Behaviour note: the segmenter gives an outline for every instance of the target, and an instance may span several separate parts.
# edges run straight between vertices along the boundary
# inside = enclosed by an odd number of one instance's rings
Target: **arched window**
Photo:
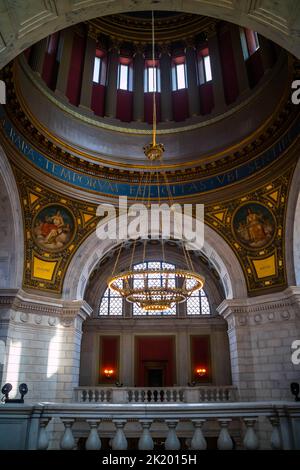
[[[124,311],[124,301],[121,295],[107,288],[104,293],[100,303],[99,314],[101,316],[122,316]],[[205,291],[202,289],[189,298],[186,303],[186,307],[187,315],[207,315],[211,314],[210,306]],[[132,312],[133,316],[176,316],[177,312],[177,308],[175,304],[168,310],[160,312],[154,311],[145,311],[136,304],[132,304]],[[160,261],[145,261],[147,262],[135,264],[132,268],[137,271],[143,269],[175,269],[175,265],[173,264]],[[164,275],[152,274],[147,278],[156,286],[161,286],[163,283]],[[139,287],[140,283],[143,286],[143,282],[138,271],[133,280],[135,287]],[[173,276],[169,274],[168,279],[169,286],[172,282],[175,287],[175,275]]]
[[[188,299],[186,303],[186,307],[187,315],[207,315],[211,314],[210,306],[208,300],[207,296],[204,290],[202,289],[198,291]]]
[[[123,314],[123,299],[121,295],[116,292],[112,291],[111,289],[107,288],[105,291],[101,300],[99,311],[99,315],[102,316],[122,316]]]

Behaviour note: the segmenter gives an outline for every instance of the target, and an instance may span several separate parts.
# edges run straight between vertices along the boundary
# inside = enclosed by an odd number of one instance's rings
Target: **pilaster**
[[[62,32],[62,40],[63,42],[62,47],[61,56],[59,60],[59,65],[57,79],[56,88],[55,92],[64,98],[66,96],[68,77],[70,66],[74,32],[72,28],[68,28]]]
[[[93,83],[93,71],[96,49],[96,40],[88,36],[87,36],[83,71],[81,92],[80,101],[79,107],[86,109],[91,110],[91,102]]]
[[[200,101],[198,84],[197,79],[196,61],[196,57],[195,48],[192,46],[188,46],[186,49],[186,61],[188,93],[189,107],[189,111],[190,117],[198,116],[200,113]]]
[[[134,120],[140,122],[144,121],[144,59],[142,50],[138,49],[136,52],[134,59],[134,70],[133,74],[134,84],[134,90],[133,99],[134,97],[133,106],[133,116]]]
[[[222,70],[221,65],[219,47],[219,43],[216,29],[209,32],[208,37],[208,44],[210,59],[212,75],[212,82],[214,98],[214,113],[222,113],[225,109],[226,106],[225,101]]]
[[[71,401],[74,387],[78,386],[80,361],[80,350],[83,321],[91,314],[91,309],[85,301],[65,301],[29,294],[21,290],[14,295],[10,292],[1,291],[0,299],[1,311],[1,337],[5,344],[5,362],[3,370],[3,381],[12,383],[14,388],[11,397],[17,395],[18,385],[24,381],[28,386],[28,391],[27,399],[31,400],[60,401]]]
[[[167,121],[171,121],[173,119],[172,110],[172,98],[171,75],[171,57],[166,47],[162,52],[160,61],[161,77],[161,118],[163,122]]]
[[[108,77],[107,84],[106,97],[105,114],[107,117],[116,118],[117,94],[117,82],[118,76],[119,54],[118,50],[115,46],[115,48],[111,49],[108,56],[108,73],[107,77]]]
[[[38,43],[34,44],[30,59],[30,63],[32,68],[37,74],[41,76],[42,74],[43,67],[46,50],[47,40],[47,38],[45,38],[38,42]]]
[[[291,399],[290,383],[299,380],[300,366],[292,363],[292,345],[293,341],[300,338],[300,287],[290,287],[283,292],[274,294],[245,299],[224,300],[217,310],[228,323],[228,327],[233,385],[237,386],[242,400]]]

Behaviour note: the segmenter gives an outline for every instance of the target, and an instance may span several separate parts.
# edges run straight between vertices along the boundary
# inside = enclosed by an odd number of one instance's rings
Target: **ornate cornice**
[[[87,21],[90,36],[97,40],[102,35],[107,36],[111,42],[117,41],[120,42],[128,42],[145,45],[151,44],[152,40],[151,29],[151,17],[139,16],[132,16],[125,14],[120,14],[97,18]],[[202,33],[205,33],[213,28],[220,21],[213,18],[185,13],[177,13],[176,15],[172,15],[165,17],[155,16],[155,26],[156,44],[160,46],[174,42],[186,41],[192,38],[194,39]]]
[[[84,301],[62,301],[51,298],[29,294],[23,291],[18,291],[14,296],[10,295],[0,295],[0,306],[8,306],[11,308],[10,319],[22,323],[33,323],[38,324],[42,323],[44,317],[48,317],[46,323],[49,326],[55,326],[58,322],[65,326],[71,326],[76,317],[79,317],[82,321],[92,314],[92,308]]]
[[[217,309],[219,313],[228,323],[228,329],[230,331],[238,327],[245,327],[258,326],[262,324],[275,322],[277,323],[287,321],[300,322],[300,299],[297,294],[293,293],[292,289],[289,288],[282,292],[272,295],[265,295],[249,299],[242,299],[224,300]]]

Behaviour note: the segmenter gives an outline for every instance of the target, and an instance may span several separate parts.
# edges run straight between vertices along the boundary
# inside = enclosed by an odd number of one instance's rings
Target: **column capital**
[[[281,292],[249,298],[239,299],[225,299],[217,308],[218,313],[228,322],[229,326],[253,326],[262,323],[292,320],[300,320],[300,313],[299,309],[300,301],[300,287],[291,286]]]
[[[50,326],[53,326],[59,322],[66,326],[71,326],[74,320],[78,318],[83,321],[92,314],[92,309],[85,300],[63,300],[36,294],[29,293],[21,289],[17,290],[7,289],[5,290],[0,290],[0,307],[11,308],[10,318],[17,321],[19,320],[23,323],[29,322],[29,314],[31,314],[31,319],[37,324],[41,323],[43,316],[48,316],[48,322]]]

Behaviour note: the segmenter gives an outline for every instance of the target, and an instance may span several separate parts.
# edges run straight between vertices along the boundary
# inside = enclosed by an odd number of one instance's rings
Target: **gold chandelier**
[[[117,268],[118,262],[123,245],[121,244],[115,263],[112,274],[108,280],[108,287],[125,298],[128,302],[136,304],[145,312],[161,312],[171,309],[174,304],[178,304],[184,302],[195,292],[201,289],[204,284],[204,278],[199,274],[195,272],[190,254],[182,240],[180,241],[182,246],[187,269],[183,269],[175,267],[171,269],[165,262],[164,241],[162,237],[162,256],[163,262],[160,268],[147,268],[135,269],[133,265],[135,249],[137,240],[134,240],[132,250],[130,266],[128,270],[123,272],[117,272]],[[144,146],[143,150],[150,163],[161,160],[164,152],[164,145],[156,142],[156,91],[157,81],[154,77],[155,69],[154,15],[152,10],[152,47],[153,81],[153,119],[152,142]],[[144,184],[144,199],[147,199],[147,206],[150,207],[150,199],[152,172],[150,171],[147,175]],[[160,182],[159,171],[155,173],[158,192],[158,199],[160,205],[160,192],[159,188]],[[171,203],[172,195],[168,183],[166,174],[164,172],[163,176]],[[142,266],[146,266],[146,247],[147,241],[145,238],[143,253]],[[148,199],[146,196],[146,188],[148,185]]]
[[[144,311],[164,311],[169,309],[174,305],[186,301],[189,296],[194,292],[202,288],[204,281],[202,277],[196,273],[181,269],[170,269],[166,268],[158,269],[153,269],[130,270],[111,277],[108,283],[109,288],[123,296],[128,302],[135,303]]]

